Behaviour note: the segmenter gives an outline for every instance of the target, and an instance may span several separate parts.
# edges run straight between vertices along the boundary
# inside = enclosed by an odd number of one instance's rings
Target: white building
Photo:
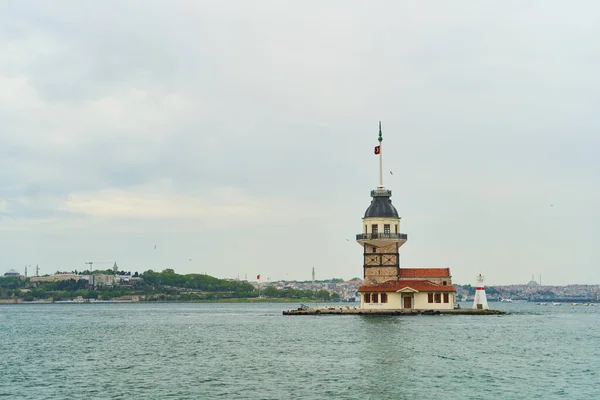
[[[450,285],[440,285],[427,280],[422,279],[420,280],[391,280],[382,284],[361,286],[360,291],[362,296],[361,307],[369,309],[393,309],[416,310],[432,310],[453,309],[456,302],[456,290],[454,286]]]
[[[20,278],[21,276],[21,274],[17,271],[13,269],[10,269],[10,270],[5,273],[4,272],[4,277],[13,277]]]
[[[79,275],[72,272],[67,272],[65,273],[58,273],[53,275],[43,276],[34,276],[30,278],[30,282],[34,283],[39,282],[54,282],[72,280],[78,281],[79,280],[89,280],[89,275]]]

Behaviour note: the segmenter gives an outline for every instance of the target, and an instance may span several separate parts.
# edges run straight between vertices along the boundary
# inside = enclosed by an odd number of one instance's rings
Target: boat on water
[[[562,304],[558,302],[553,302],[552,305],[556,306],[560,306]]]
[[[513,301],[512,299],[508,298],[501,298],[500,302],[505,302],[512,303]]]

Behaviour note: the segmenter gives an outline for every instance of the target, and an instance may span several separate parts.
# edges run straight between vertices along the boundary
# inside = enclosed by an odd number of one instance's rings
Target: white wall
[[[361,308],[370,309],[397,309],[401,308],[400,297],[400,293],[392,292],[387,292],[388,298],[388,303],[364,303],[364,293],[361,293]],[[380,295],[379,298],[380,301]]]
[[[449,293],[449,303],[443,303],[443,292],[442,295],[442,303],[428,303],[428,292],[420,292],[415,294],[415,303],[414,308],[424,310],[431,310],[452,309],[455,301],[454,297],[454,293]]]
[[[372,225],[378,225],[378,233],[384,233],[384,225],[389,223],[390,227],[390,233],[395,233],[395,225],[398,225],[398,233],[401,233],[400,226],[400,218],[363,218],[363,228],[362,233],[372,233]]]
[[[453,309],[455,301],[455,293],[449,293],[449,303],[443,303],[443,292],[442,295],[442,303],[428,303],[428,292],[418,292],[413,294],[412,309],[425,310],[442,310]],[[403,309],[402,296],[407,295],[407,293],[387,292],[388,296],[388,303],[364,303],[364,293],[361,293],[361,308],[370,309],[379,309],[383,310],[396,309]]]

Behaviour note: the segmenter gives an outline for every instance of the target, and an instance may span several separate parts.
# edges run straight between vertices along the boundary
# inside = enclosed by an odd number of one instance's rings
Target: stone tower
[[[364,274],[363,278],[366,285],[376,284],[399,279],[400,269],[399,249],[407,240],[407,235],[400,232],[400,218],[396,209],[391,202],[391,191],[384,188],[382,180],[382,134],[380,121],[378,139],[379,145],[375,147],[374,153],[379,156],[379,184],[376,189],[371,191],[372,200],[363,217],[363,231],[356,236],[357,241],[363,248],[363,264]]]

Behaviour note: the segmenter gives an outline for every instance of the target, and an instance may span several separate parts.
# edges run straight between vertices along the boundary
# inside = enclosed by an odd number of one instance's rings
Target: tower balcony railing
[[[407,234],[401,233],[364,233],[362,234],[357,234],[356,236],[356,240],[367,240],[384,239],[388,239],[397,240],[402,239],[406,240],[407,238]]]
[[[378,196],[390,196],[392,195],[392,191],[387,189],[376,189],[371,191],[371,197]]]

